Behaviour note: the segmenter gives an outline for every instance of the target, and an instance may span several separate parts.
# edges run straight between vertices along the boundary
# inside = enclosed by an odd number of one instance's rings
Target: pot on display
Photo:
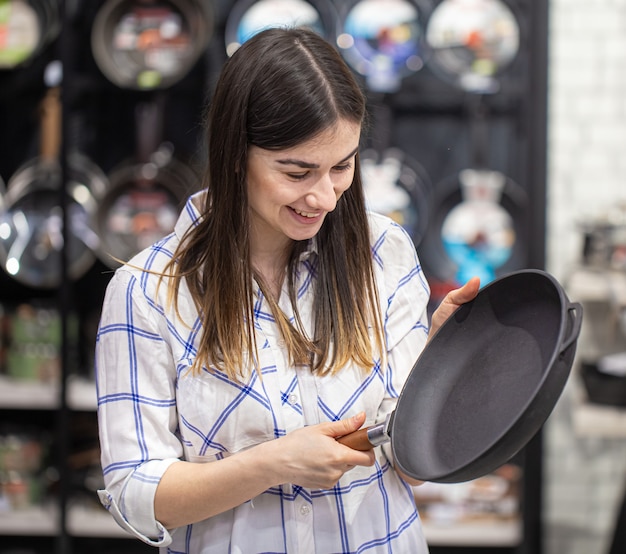
[[[59,4],[57,0],[38,1],[34,0],[0,0],[0,70],[12,70],[21,68],[27,65],[43,51],[58,35],[60,31],[60,21]]]
[[[105,264],[115,267],[173,231],[180,210],[189,193],[196,191],[199,181],[198,176],[191,168],[175,159],[173,143],[163,140],[160,126],[163,108],[157,101],[137,105],[137,152],[135,157],[114,169],[109,176],[109,187],[98,200],[98,208],[95,214],[93,226],[99,238],[98,255]]]
[[[107,0],[99,10],[95,18],[91,35],[91,45],[95,61],[102,72],[110,81],[121,88],[138,89],[158,89],[170,87],[185,77],[204,53],[213,31],[213,18],[212,3],[199,0]]]
[[[416,480],[449,483],[468,481],[488,474],[510,460],[535,436],[547,419],[558,401],[569,376],[582,323],[582,306],[571,302],[556,279],[545,271],[528,269],[507,274],[482,288],[475,299],[459,307],[431,338],[415,363],[400,395],[396,408],[387,421],[352,433],[337,440],[353,448],[365,450],[390,441],[396,465],[403,473]]]
[[[64,248],[63,211],[60,194],[63,186],[62,170],[58,160],[58,152],[60,137],[60,113],[59,90],[51,87],[44,98],[42,112],[40,156],[22,165],[8,181],[6,192],[3,197],[0,218],[0,263],[5,271],[16,280],[33,288],[48,289],[60,286],[63,277],[62,252]],[[65,204],[68,226],[66,252],[68,275],[72,280],[81,277],[96,260],[92,248],[97,245],[97,238],[90,225],[92,215],[96,208],[96,195],[100,195],[107,185],[107,179],[100,169],[78,152],[68,154],[68,181],[65,186],[66,196]]]
[[[420,249],[420,258],[433,279],[456,286],[467,281],[471,276],[479,276],[484,284],[492,280],[498,275],[525,266],[526,247],[524,222],[527,218],[528,199],[525,190],[509,177],[497,170],[474,168],[467,168],[437,184],[434,191],[428,231]]]
[[[264,29],[280,27],[308,27],[326,39],[330,39],[336,15],[332,2],[324,0],[238,0],[230,11],[226,25],[225,34],[226,52],[229,57],[247,40]]]
[[[367,149],[360,153],[360,161],[364,192],[368,209],[389,216],[404,228],[412,238],[415,245],[419,245],[426,232],[432,191],[430,181],[424,168],[398,148],[389,147],[379,154],[375,149]]]
[[[514,14],[506,4],[500,0],[444,0],[435,9],[430,17],[426,31],[426,37],[431,53],[428,64],[431,68],[445,80],[470,93],[490,94],[498,91],[500,87],[499,76],[505,68],[509,66],[517,55],[520,45],[520,29]]]
[[[404,78],[423,69],[426,56],[425,25],[431,5],[425,1],[403,0],[359,0],[347,3],[340,16],[340,24],[337,36],[337,43],[345,59],[355,71],[365,77],[367,86],[370,90],[380,92],[395,92]]]

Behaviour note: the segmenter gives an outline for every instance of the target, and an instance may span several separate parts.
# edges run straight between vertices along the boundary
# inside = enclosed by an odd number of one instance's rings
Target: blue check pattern
[[[346,473],[333,489],[311,490],[288,484],[273,488],[230,511],[184,528],[166,529],[155,519],[153,506],[156,488],[163,473],[177,459],[209,464],[257,444],[283,436],[303,426],[342,419],[365,410],[368,425],[383,421],[394,408],[408,373],[425,343],[428,330],[427,308],[429,290],[411,240],[401,227],[384,216],[371,214],[372,248],[383,316],[387,351],[369,374],[349,365],[336,375],[320,377],[303,368],[290,366],[277,328],[265,299],[257,289],[254,317],[262,379],[254,371],[244,384],[231,381],[223,373],[207,370],[190,374],[202,328],[195,308],[182,289],[178,314],[166,304],[166,286],[157,287],[159,273],[172,255],[184,231],[199,220],[200,193],[191,197],[181,214],[174,233],[137,255],[130,264],[116,270],[107,289],[96,345],[98,410],[105,488],[97,494],[119,525],[140,539],[169,554],[268,553],[400,553],[423,554],[428,552],[411,490],[393,470],[389,445],[378,448],[374,467],[358,467]],[[297,280],[299,308],[305,324],[311,326],[312,285],[316,277],[317,256],[314,242],[301,258]],[[279,303],[287,315],[294,317],[285,294]]]

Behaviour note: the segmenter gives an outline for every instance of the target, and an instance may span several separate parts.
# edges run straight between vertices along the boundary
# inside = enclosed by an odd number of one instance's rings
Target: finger
[[[463,286],[448,293],[444,299],[444,302],[456,305],[460,305],[470,301],[477,295],[480,287],[480,279],[477,277],[473,277],[466,282]]]
[[[364,424],[366,417],[365,412],[361,412],[349,418],[326,424],[326,430],[331,437],[340,437],[356,431]]]

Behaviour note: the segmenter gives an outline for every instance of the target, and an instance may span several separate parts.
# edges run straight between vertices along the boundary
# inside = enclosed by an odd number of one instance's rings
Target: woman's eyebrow
[[[276,160],[277,163],[285,165],[295,165],[302,168],[307,169],[314,169],[319,168],[319,164],[316,164],[300,160],[289,158],[284,159],[280,159]],[[353,151],[348,154],[345,158],[339,161],[336,165],[338,165],[346,161],[354,156],[357,152],[359,147],[357,146]]]

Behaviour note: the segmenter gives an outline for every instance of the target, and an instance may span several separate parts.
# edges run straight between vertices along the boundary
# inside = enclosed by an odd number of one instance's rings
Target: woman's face
[[[295,147],[277,151],[251,146],[248,153],[247,176],[248,198],[251,215],[251,246],[253,253],[263,250],[283,249],[291,240],[304,240],[315,236],[321,227],[327,213],[335,209],[337,201],[350,186],[354,175],[355,158],[359,143],[361,129],[360,125],[341,119],[337,125],[315,137]]]

